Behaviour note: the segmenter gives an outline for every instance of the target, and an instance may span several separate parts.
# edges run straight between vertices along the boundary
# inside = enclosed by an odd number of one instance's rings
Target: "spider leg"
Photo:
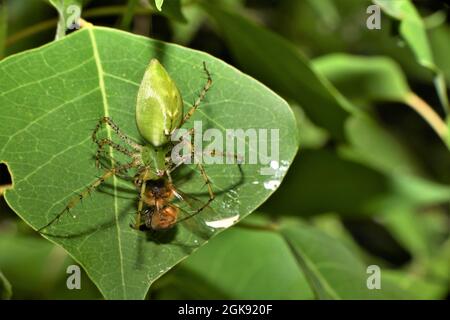
[[[109,139],[102,139],[94,141],[97,143],[98,147],[96,154],[96,167],[99,168],[100,166],[100,161],[99,163],[101,153],[104,152],[104,146],[107,145],[111,147],[115,150],[128,156],[132,158],[134,154],[131,151],[124,147],[116,143]],[[112,161],[116,161],[111,157],[110,157]]]
[[[205,204],[201,207],[198,210],[199,213],[201,211],[206,207],[215,199],[215,195],[212,189],[212,185],[206,172],[202,164],[198,162],[198,166],[200,170],[202,176],[208,189],[209,197],[209,198]]]
[[[211,156],[211,157],[220,156],[228,158],[233,158],[236,164],[240,165],[243,163],[244,159],[241,155],[239,155],[232,153],[219,151],[215,150],[211,150],[208,154],[205,150],[204,153],[204,155]]]
[[[144,180],[141,185],[139,198],[138,207],[138,211],[136,217],[135,226],[133,227],[137,230],[139,230],[141,223],[141,219],[144,201],[144,195],[146,187],[146,180]]]
[[[194,155],[194,148],[192,148],[192,139],[191,137],[191,142],[188,144],[190,149],[190,151],[188,155],[184,155],[178,163],[174,163],[172,158],[169,158],[169,168],[166,172],[169,179],[171,182],[171,173],[175,170],[181,165],[183,164],[190,158]],[[178,141],[173,141],[174,145],[176,144],[175,142],[179,143],[183,143],[183,138],[187,135],[193,137],[194,132],[194,128],[192,128],[184,135],[180,137],[179,137]]]
[[[215,199],[215,195],[212,188],[212,184],[203,166],[199,161],[197,165],[200,171],[202,177],[208,189],[209,198],[205,204],[200,207],[194,215],[198,213],[204,209],[206,207]],[[190,156],[194,155],[195,158],[195,149],[192,141],[193,139],[192,138],[189,144],[188,142],[188,145],[190,149]],[[169,171],[169,174],[173,171],[185,161],[181,161],[183,162],[177,164],[174,168]],[[189,132],[191,136],[194,134],[194,130],[192,128]]]
[[[68,212],[78,204],[81,200],[87,196],[99,186],[103,183],[109,178],[113,176],[122,171],[124,171],[137,166],[139,164],[134,161],[133,162],[116,167],[113,168],[107,171],[100,177],[93,182],[87,187],[79,194],[75,197],[72,198],[62,211],[51,220],[45,225],[37,230],[39,232],[52,224],[56,221],[60,219],[60,218],[64,213]]]
[[[122,163],[115,159],[109,154],[106,151],[102,150],[103,154],[103,157],[108,158],[110,161],[111,159],[112,166],[116,167],[121,166],[122,166]],[[124,170],[120,172],[115,173],[117,174],[115,175],[125,180],[129,180],[129,176],[127,175],[126,174],[127,170]],[[108,169],[107,167],[106,169]]]
[[[199,95],[197,99],[181,121],[180,127],[186,122],[187,122],[194,113],[204,99],[206,95],[206,94],[211,87],[212,83],[212,80],[211,75],[206,66],[206,62],[203,62],[203,69],[207,76],[207,81]]]
[[[131,147],[136,151],[141,151],[143,147],[139,144],[135,142],[121,131],[118,126],[114,123],[110,117],[102,117],[97,124],[92,134],[92,138],[94,142],[98,144],[99,143],[99,139],[97,137],[97,133],[100,129],[103,124],[106,124],[110,126],[113,130],[119,137],[121,140]]]

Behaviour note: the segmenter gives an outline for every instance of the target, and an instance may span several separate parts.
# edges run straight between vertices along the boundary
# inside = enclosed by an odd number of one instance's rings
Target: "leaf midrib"
[[[99,80],[99,85],[102,97],[103,104],[104,114],[107,118],[109,115],[109,105],[107,99],[105,86],[104,79],[105,74],[103,70],[97,45],[94,32],[92,27],[88,27],[89,36],[91,43]],[[121,238],[121,232],[120,228],[118,212],[117,193],[117,179],[114,174],[112,177],[113,182],[114,198],[114,211],[118,245],[119,255],[120,270],[122,285],[122,290],[124,299],[126,299],[125,280],[124,273],[123,256]],[[107,136],[110,140],[112,138],[112,134],[110,126],[106,126]],[[109,153],[111,158],[113,158],[113,152],[112,148],[109,148]]]
[[[292,243],[288,235],[281,231],[281,235],[288,247],[296,261],[299,267],[304,273],[306,278],[309,283],[311,288],[319,300],[325,299],[329,299],[326,295],[324,296],[322,292],[329,295],[332,299],[336,300],[340,300],[340,297],[332,287],[332,285],[324,278],[319,270],[315,267],[314,263],[310,260],[306,254],[304,254],[300,248]],[[313,277],[308,277],[308,274]]]

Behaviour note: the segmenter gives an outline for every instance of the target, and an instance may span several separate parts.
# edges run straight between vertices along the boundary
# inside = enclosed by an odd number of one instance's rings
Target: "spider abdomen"
[[[146,70],[138,92],[136,110],[136,120],[138,129],[143,138],[155,147],[163,146],[169,142],[171,133],[180,126],[183,115],[183,102],[180,92],[175,83],[161,64],[156,59],[152,59]]]

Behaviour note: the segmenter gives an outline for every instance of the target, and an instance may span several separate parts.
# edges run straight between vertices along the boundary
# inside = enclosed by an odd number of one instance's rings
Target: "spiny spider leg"
[[[139,230],[141,223],[141,217],[143,210],[144,201],[144,197],[146,186],[146,180],[143,180],[142,183],[140,190],[139,200],[138,205],[138,210],[137,214],[134,228],[137,230]]]
[[[94,142],[98,144],[99,140],[96,135],[103,123],[105,123],[110,126],[113,130],[119,137],[119,138],[136,151],[141,151],[143,147],[139,144],[135,142],[121,131],[118,126],[114,123],[110,117],[102,117],[97,124],[92,134],[92,138]]]
[[[64,213],[69,211],[76,206],[79,202],[93,191],[100,185],[103,183],[109,178],[122,171],[125,171],[131,168],[135,167],[140,164],[134,160],[133,162],[116,167],[113,168],[105,172],[102,176],[97,179],[81,192],[77,197],[73,197],[61,212],[57,215],[49,222],[44,226],[38,229],[38,233],[52,224],[60,218]]]
[[[119,152],[120,152],[132,158],[133,157],[133,153],[126,148],[116,143],[109,139],[104,138],[106,139],[102,139],[95,141],[97,143],[98,147],[96,154],[96,167],[98,168],[100,167],[100,163],[99,161],[100,155],[104,150],[104,145],[108,145]],[[111,158],[113,161],[115,160]]]
[[[116,167],[121,166],[122,166],[122,163],[115,159],[109,154],[104,150],[103,151],[103,156],[111,161],[112,166]],[[130,177],[129,176],[125,174],[123,174],[127,172],[127,170],[124,170],[120,172],[115,173],[117,174],[115,175],[125,180],[126,180]]]
[[[200,170],[202,178],[203,178],[208,189],[209,197],[208,201],[202,206],[198,209],[197,210],[196,214],[200,212],[206,207],[215,199],[215,195],[212,189],[212,185],[206,172],[203,166],[199,161],[197,165]],[[190,149],[190,154],[195,156],[195,150],[192,139],[191,139],[188,144],[188,145]],[[188,132],[190,132],[191,137],[195,134],[193,130],[192,129]],[[173,169],[174,170],[169,170],[171,171],[175,170]],[[178,163],[177,166],[179,165]]]
[[[203,69],[207,76],[207,81],[199,95],[197,99],[194,103],[190,110],[187,112],[181,122],[180,127],[186,122],[187,122],[196,110],[198,108],[205,97],[207,92],[211,87],[212,83],[212,80],[211,75],[206,66],[206,62],[203,62]]]
[[[232,158],[235,160],[236,164],[241,165],[244,160],[242,156],[233,153],[218,151],[214,149],[213,151],[212,149],[208,155],[209,156],[213,157],[218,156],[224,156],[227,158]]]
[[[174,163],[172,158],[170,156],[168,160],[169,162],[169,167],[167,171],[166,172],[170,182],[172,181],[171,174],[173,171],[177,169],[180,165],[185,164],[186,161],[194,155],[194,149],[190,147],[191,153],[190,151],[189,155],[185,155],[181,158],[179,162],[175,163]],[[194,132],[194,128],[193,128],[189,130],[185,134],[179,137],[178,141],[172,141],[173,145],[175,145],[178,143],[185,143],[184,140],[185,136],[189,136],[193,137]],[[186,143],[190,143],[187,140]],[[190,145],[192,145],[191,141]],[[191,140],[192,141],[192,137]]]
[[[212,189],[212,185],[206,172],[202,164],[198,162],[198,166],[201,172],[201,174],[203,178],[208,189],[209,197],[208,201],[200,208],[199,207],[198,212],[202,211],[205,207],[206,207],[215,199],[215,195]]]

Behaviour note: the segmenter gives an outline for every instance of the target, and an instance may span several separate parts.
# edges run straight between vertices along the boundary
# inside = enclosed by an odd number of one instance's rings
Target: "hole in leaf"
[[[0,163],[0,190],[2,187],[9,186],[12,184],[12,178],[7,166],[5,163]]]

